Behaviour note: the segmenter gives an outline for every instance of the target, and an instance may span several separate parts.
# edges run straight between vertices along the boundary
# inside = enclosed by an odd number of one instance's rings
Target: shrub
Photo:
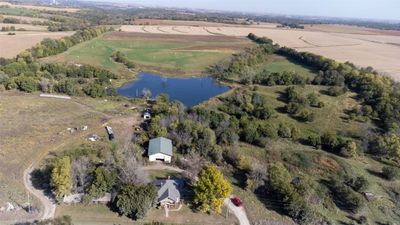
[[[339,96],[344,94],[349,90],[345,87],[339,86],[331,86],[333,87],[329,87],[327,91],[328,95],[333,96]]]
[[[382,176],[389,180],[394,180],[398,179],[399,175],[399,169],[398,169],[394,167],[389,166],[385,166],[382,170]]]
[[[307,139],[308,144],[316,148],[320,148],[321,144],[322,144],[321,137],[320,135],[313,133],[309,135]]]
[[[291,128],[289,126],[282,124],[280,124],[278,130],[278,135],[282,138],[290,138],[292,136],[291,132]]]
[[[339,185],[335,185],[332,189],[334,196],[334,200],[337,206],[340,208],[353,213],[357,213],[364,204],[363,198],[349,187],[343,184],[337,184]]]
[[[30,77],[20,76],[15,79],[15,82],[19,90],[27,92],[33,92],[38,90],[38,82],[34,79]]]
[[[352,178],[347,179],[346,184],[351,187],[354,191],[359,192],[365,191],[368,188],[369,184],[368,180],[364,177],[362,176],[358,176],[360,177]]]

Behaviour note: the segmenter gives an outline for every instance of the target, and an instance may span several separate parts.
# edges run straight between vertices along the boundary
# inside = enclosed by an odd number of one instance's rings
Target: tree
[[[382,137],[379,137],[377,141],[376,151],[386,156],[392,157],[393,159],[398,160],[400,161],[400,136],[397,135],[392,133],[388,133],[390,134],[386,134]]]
[[[42,92],[49,92],[51,91],[49,87],[50,83],[50,80],[46,78],[42,77],[40,82],[39,85],[40,83],[40,88]]]
[[[55,163],[53,168],[51,172],[51,184],[53,188],[53,190],[58,200],[59,199],[70,193],[73,185],[71,167],[71,161],[69,157],[68,156],[64,156]]]
[[[221,207],[223,206],[225,198],[229,197],[232,190],[231,184],[224,177],[222,173],[218,170],[216,166],[208,165],[201,170],[199,174],[199,179],[194,189],[195,197],[194,202],[198,205],[200,210],[204,212],[212,212],[221,213]]]
[[[150,98],[151,96],[152,95],[150,90],[148,89],[144,88],[141,93],[142,97],[146,99]]]
[[[315,212],[311,209],[301,196],[296,190],[292,183],[292,176],[282,163],[278,162],[270,165],[268,167],[267,185],[270,191],[272,191],[278,199],[282,204],[285,211],[300,224],[313,224],[317,220],[317,216]]]
[[[358,150],[356,142],[351,140],[347,140],[343,145],[340,150],[340,155],[344,156],[342,157],[347,157],[349,158],[357,156],[358,152]]]
[[[38,82],[34,79],[30,77],[22,76],[15,78],[15,83],[16,83],[19,89],[19,90],[27,92],[33,92],[37,90],[38,88]]]
[[[90,197],[95,198],[103,197],[104,196],[106,192],[110,191],[111,189],[114,185],[116,181],[117,175],[114,171],[109,171],[105,168],[101,167],[99,167],[95,169],[94,174],[94,180],[90,187],[89,193]]]
[[[125,159],[123,163],[118,169],[118,176],[119,180],[123,183],[130,183],[140,185],[144,185],[149,183],[150,181],[147,171],[143,170],[141,163],[137,160],[133,153],[128,153],[130,154],[125,155]]]
[[[116,206],[120,214],[127,216],[134,219],[140,219],[144,217],[147,213],[147,211],[156,205],[157,195],[157,191],[155,187],[151,184],[145,185],[144,186],[131,184],[124,184],[121,188],[117,195],[116,202]]]

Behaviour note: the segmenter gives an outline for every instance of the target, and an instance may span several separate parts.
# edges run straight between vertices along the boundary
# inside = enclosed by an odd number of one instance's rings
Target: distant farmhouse
[[[173,154],[172,147],[172,141],[169,139],[163,137],[159,137],[157,138],[151,139],[149,143],[148,154],[149,160],[150,162],[159,161],[170,163]]]
[[[184,183],[184,181],[179,179],[168,179],[166,180],[159,180],[155,181],[154,185],[158,188],[158,204],[162,207],[167,207],[169,208],[177,206],[181,201],[181,193]]]

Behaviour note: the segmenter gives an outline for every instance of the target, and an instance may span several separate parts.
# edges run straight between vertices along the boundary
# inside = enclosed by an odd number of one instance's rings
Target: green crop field
[[[14,15],[29,16],[37,15],[41,13],[41,11],[37,10],[30,9],[24,8],[16,8],[4,7],[0,7],[0,14]]]
[[[64,53],[60,55],[46,59],[44,61],[71,62],[76,62],[90,64],[99,66],[117,73],[123,73],[127,71],[122,64],[114,62],[111,56],[115,51],[120,51],[126,55],[130,61],[134,62],[139,70],[162,72],[163,74],[172,75],[197,75],[201,74],[210,66],[221,60],[228,58],[239,49],[251,44],[249,41],[243,38],[216,38],[191,36],[183,37],[153,35],[143,36],[143,34],[131,34],[114,32],[93,40],[76,46]]]

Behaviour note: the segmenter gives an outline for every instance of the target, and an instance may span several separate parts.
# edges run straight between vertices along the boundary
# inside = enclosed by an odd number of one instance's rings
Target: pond
[[[213,97],[229,90],[230,88],[217,83],[212,77],[197,77],[187,78],[165,77],[155,74],[142,72],[138,75],[138,79],[128,83],[119,88],[117,92],[120,95],[128,97],[138,98],[142,97],[145,92],[151,93],[151,97],[155,97],[163,93],[167,94],[171,101],[177,100],[189,107],[194,106]]]

